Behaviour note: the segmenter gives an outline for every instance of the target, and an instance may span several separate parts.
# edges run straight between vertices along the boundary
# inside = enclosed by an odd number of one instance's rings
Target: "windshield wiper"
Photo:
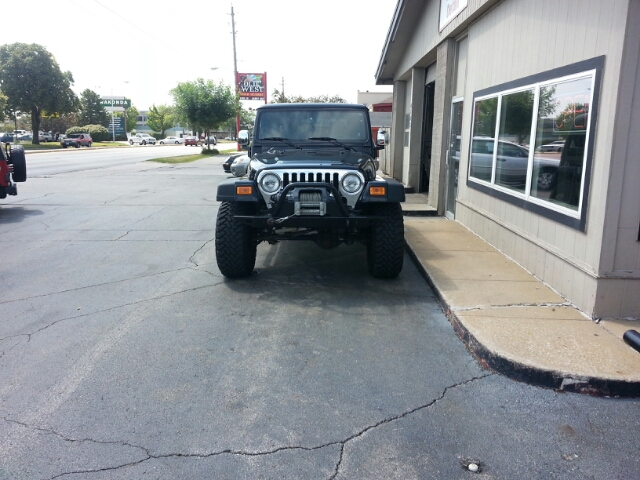
[[[314,140],[330,142],[334,144],[335,145],[343,147],[346,150],[350,150],[357,151],[355,148],[348,146],[334,138],[330,137],[309,137],[308,140]]]
[[[289,139],[282,137],[264,137],[266,138],[261,138],[261,140],[272,141],[278,141],[286,144],[294,148],[300,149],[302,148],[289,141]]]

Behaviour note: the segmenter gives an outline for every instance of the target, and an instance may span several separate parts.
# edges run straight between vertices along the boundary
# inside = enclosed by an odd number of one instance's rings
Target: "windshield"
[[[303,109],[297,110],[284,109],[280,110],[266,110],[261,112],[256,125],[255,134],[257,139],[265,139],[275,137],[283,138],[293,141],[307,140],[311,137],[326,137],[342,141],[354,141],[361,142],[369,139],[369,133],[365,116],[366,112],[358,110],[336,109]]]

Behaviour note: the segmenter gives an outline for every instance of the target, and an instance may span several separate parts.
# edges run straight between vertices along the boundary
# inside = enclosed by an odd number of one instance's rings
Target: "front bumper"
[[[288,227],[318,229],[357,229],[366,228],[385,220],[385,218],[366,214],[367,204],[382,203],[397,203],[405,200],[404,188],[401,183],[391,179],[368,182],[360,198],[358,207],[353,209],[348,207],[337,188],[330,184],[312,182],[288,184],[280,193],[277,200],[266,209],[261,195],[253,181],[232,179],[222,183],[218,188],[217,200],[224,202],[255,203],[262,212],[252,215],[236,215],[234,218],[254,228],[283,228]],[[386,186],[386,196],[371,196],[368,188]],[[248,187],[252,187],[251,194],[241,195],[237,193],[240,187]]]

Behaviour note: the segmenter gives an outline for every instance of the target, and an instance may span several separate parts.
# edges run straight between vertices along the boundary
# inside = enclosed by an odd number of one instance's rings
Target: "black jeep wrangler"
[[[257,109],[252,141],[239,139],[248,149],[250,161],[246,178],[227,180],[218,186],[217,200],[221,202],[217,217],[215,243],[217,262],[222,274],[228,277],[242,277],[250,275],[254,268],[258,243],[265,241],[272,244],[284,240],[310,240],[327,249],[357,241],[367,245],[368,270],[376,278],[396,278],[402,269],[405,243],[403,217],[400,203],[406,199],[403,185],[395,180],[378,177],[377,147],[372,138],[368,109],[362,105],[340,104],[269,104]]]

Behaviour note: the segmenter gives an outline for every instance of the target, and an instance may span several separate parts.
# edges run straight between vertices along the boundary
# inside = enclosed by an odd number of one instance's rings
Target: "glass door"
[[[446,182],[445,205],[445,217],[452,219],[455,217],[455,204],[457,195],[461,139],[462,127],[463,99],[459,98],[452,101],[451,121],[450,128],[449,140],[446,158]]]

